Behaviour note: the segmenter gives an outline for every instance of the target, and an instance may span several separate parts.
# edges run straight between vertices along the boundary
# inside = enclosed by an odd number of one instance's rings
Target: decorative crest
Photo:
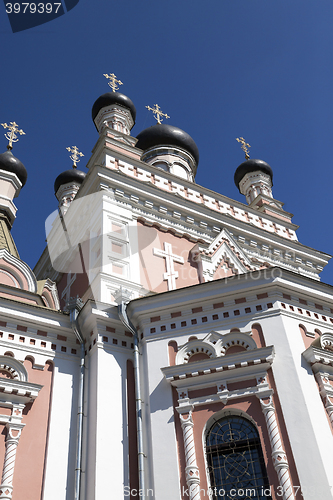
[[[155,120],[156,119],[159,125],[162,121],[161,116],[162,116],[168,119],[171,117],[161,111],[159,105],[155,104],[155,108],[151,108],[150,106],[146,106],[147,109],[153,112]]]
[[[68,147],[65,149],[71,153],[70,158],[73,162],[73,168],[75,168],[77,167],[77,163],[80,161],[79,156],[82,157],[84,156],[83,153],[79,152],[78,148],[75,146],[71,147],[73,148]]]
[[[20,130],[18,129],[18,125],[14,122],[10,122],[10,125],[7,125],[7,123],[1,123],[1,124],[5,129],[9,128],[9,132],[8,132],[4,134],[9,143],[7,146],[7,150],[11,150],[13,146],[12,143],[14,142],[18,142],[18,139],[16,134],[25,135],[25,133],[22,129]]]
[[[123,83],[119,80],[117,78],[115,74],[113,73],[109,75],[107,74],[103,74],[106,78],[110,80],[108,83],[108,85],[112,88],[113,92],[115,92],[120,88],[116,85],[123,85]]]
[[[246,160],[248,160],[250,158],[249,153],[248,147],[249,148],[251,147],[250,144],[246,143],[244,138],[242,137],[239,138],[236,138],[237,141],[242,144],[241,147],[242,150],[244,151]]]

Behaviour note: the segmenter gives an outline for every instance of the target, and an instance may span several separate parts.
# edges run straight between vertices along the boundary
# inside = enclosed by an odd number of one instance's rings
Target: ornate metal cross
[[[252,147],[247,143],[246,143],[244,138],[242,137],[238,138],[236,138],[237,141],[242,144],[241,149],[244,151],[246,160],[250,159],[249,152],[248,148]]]
[[[71,153],[70,158],[73,162],[73,167],[77,168],[77,162],[79,162],[80,161],[79,156],[82,157],[85,155],[81,153],[76,146],[71,147],[73,148],[68,147],[65,149]]]
[[[162,116],[168,119],[171,117],[161,111],[159,105],[155,104],[155,108],[151,108],[150,106],[146,106],[147,109],[153,112],[155,120],[156,119],[159,125],[162,121],[161,116]]]
[[[14,122],[10,122],[10,125],[7,125],[7,123],[1,123],[1,124],[5,129],[9,128],[9,132],[8,132],[4,134],[9,143],[7,146],[7,150],[11,150],[13,146],[12,145],[13,142],[16,142],[20,139],[18,139],[16,134],[25,135],[25,133],[22,129],[20,130],[18,129],[18,125]]]
[[[108,85],[112,88],[113,92],[116,92],[119,88],[117,85],[117,84],[122,85],[124,84],[119,80],[117,78],[115,74],[113,73],[109,75],[107,74],[103,74],[106,78],[110,80],[108,83]]]

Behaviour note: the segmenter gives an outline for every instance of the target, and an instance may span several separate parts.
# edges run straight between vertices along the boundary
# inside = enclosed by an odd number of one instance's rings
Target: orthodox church
[[[108,77],[113,91],[98,97],[91,114],[99,136],[87,165],[87,175],[78,169],[79,150],[71,147],[73,168],[59,174],[54,185],[58,209],[48,222],[47,245],[33,271],[21,260],[10,231],[17,212],[13,201],[28,178],[25,166],[10,152],[18,130],[15,122],[8,126],[9,149],[0,156],[0,425],[1,500],[137,500],[250,500],[329,500],[333,498],[333,287],[320,281],[320,273],[331,257],[298,242],[297,227],[272,192],[273,171],[265,161],[248,158],[246,140],[239,138],[247,158],[234,172],[235,185],[244,196],[244,204],[194,183],[200,155],[193,139],[185,131],[161,121],[166,117],[157,104],[152,109],[158,123],[131,137],[136,111],[133,101],[118,91],[116,76]]]

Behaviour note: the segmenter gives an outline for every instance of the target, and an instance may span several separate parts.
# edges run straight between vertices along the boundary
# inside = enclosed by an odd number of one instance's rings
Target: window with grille
[[[230,415],[220,419],[213,424],[206,437],[206,451],[209,477],[213,500],[271,500],[269,493],[269,483],[258,432],[256,427],[248,420],[240,416]]]

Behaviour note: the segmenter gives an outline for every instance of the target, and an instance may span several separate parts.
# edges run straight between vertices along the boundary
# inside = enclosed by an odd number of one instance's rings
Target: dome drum
[[[193,156],[186,151],[183,150],[170,145],[171,146],[160,146],[146,150],[141,157],[141,160],[155,167],[169,172],[182,178],[193,182],[196,171],[196,164]]]
[[[173,155],[178,160],[169,159],[169,163],[178,164],[186,170],[190,169],[192,173],[189,180],[193,180],[196,174],[199,158],[199,151],[193,139],[184,131],[174,126],[163,124],[158,124],[142,131],[137,137],[138,141],[136,147],[144,151],[141,157],[142,161],[152,164],[154,160],[160,160],[164,157]],[[179,176],[184,177],[184,175]]]

